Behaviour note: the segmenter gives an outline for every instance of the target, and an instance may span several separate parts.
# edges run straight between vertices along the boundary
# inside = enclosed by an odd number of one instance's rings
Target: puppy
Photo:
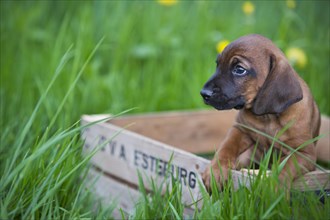
[[[279,176],[281,183],[289,187],[293,179],[307,172],[315,169],[316,154],[315,143],[310,143],[303,147],[297,149],[300,145],[319,135],[320,121],[320,114],[317,106],[306,83],[298,75],[289,63],[284,54],[268,39],[259,35],[248,35],[240,38],[230,44],[217,56],[215,72],[200,91],[205,103],[219,110],[235,109],[239,110],[236,120],[236,124],[231,128],[217,151],[209,167],[202,176],[206,188],[210,191],[211,167],[219,189],[227,178],[229,169],[238,169],[251,163],[246,158],[252,157],[253,148],[257,146],[256,157],[259,157],[271,147],[272,140],[247,128],[252,128],[274,137],[287,123],[293,123],[279,138],[279,140],[297,151],[290,156]],[[293,151],[275,142],[273,150],[280,152],[281,160],[289,156]]]

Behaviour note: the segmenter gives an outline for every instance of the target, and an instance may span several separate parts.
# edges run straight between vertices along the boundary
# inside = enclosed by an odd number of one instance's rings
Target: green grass
[[[0,58],[0,112],[1,116],[0,127],[0,174],[1,218],[48,219],[101,218],[110,216],[114,206],[96,208],[92,193],[82,185],[81,174],[86,173],[89,161],[81,156],[82,143],[79,134],[81,129],[77,123],[82,114],[118,113],[137,106],[136,112],[144,112],[180,109],[198,109],[205,108],[198,92],[215,69],[216,43],[224,39],[233,40],[242,35],[250,33],[260,33],[270,38],[284,51],[291,47],[299,47],[307,54],[308,62],[306,66],[297,70],[308,84],[323,114],[330,115],[329,96],[329,2],[298,1],[295,10],[288,9],[284,1],[255,2],[255,13],[248,18],[241,10],[242,2],[186,1],[167,7],[152,1],[81,1],[77,2],[35,1],[0,1],[0,41],[1,45]],[[209,197],[205,194],[204,208],[195,214],[194,218],[223,218],[227,219],[268,218],[326,217],[329,212],[329,199],[324,206],[319,204],[315,196],[297,194],[290,204],[281,194],[274,191],[275,180],[269,179],[269,189],[263,181],[257,181],[250,191],[243,188],[232,194],[229,186],[223,193]],[[144,217],[179,218],[183,216],[183,209],[180,203],[180,186],[162,197],[159,192],[149,196],[154,200],[139,203],[132,218],[136,219]],[[163,207],[161,213],[156,212],[158,207]]]

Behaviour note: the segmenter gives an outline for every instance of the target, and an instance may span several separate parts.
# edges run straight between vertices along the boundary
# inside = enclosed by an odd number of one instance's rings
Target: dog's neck
[[[269,123],[270,121],[279,120],[281,114],[270,114],[256,115],[253,113],[251,109],[243,109],[239,111],[239,115],[249,115],[249,117],[254,118],[254,119],[262,122]]]

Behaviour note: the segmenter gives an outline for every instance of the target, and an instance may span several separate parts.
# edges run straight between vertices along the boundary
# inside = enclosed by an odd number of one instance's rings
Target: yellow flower
[[[307,62],[307,57],[303,50],[297,47],[292,47],[286,50],[286,55],[292,65],[295,65],[300,68],[304,68],[306,66]]]
[[[287,0],[286,3],[287,7],[291,9],[294,9],[296,6],[296,1],[294,0]]]
[[[255,9],[255,8],[254,4],[250,1],[245,1],[242,6],[243,13],[244,12],[246,15],[250,15],[254,13]]]
[[[171,6],[177,4],[178,1],[176,0],[158,0],[158,3],[165,6]]]
[[[230,42],[227,40],[223,40],[219,42],[218,42],[216,46],[217,52],[220,53],[224,50],[224,49]]]

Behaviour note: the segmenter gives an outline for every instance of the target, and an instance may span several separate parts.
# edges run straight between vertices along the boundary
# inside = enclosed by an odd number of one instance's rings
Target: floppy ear
[[[275,56],[270,56],[270,64],[269,73],[264,83],[258,93],[253,104],[252,109],[253,113],[257,115],[270,114],[277,114],[281,113],[287,109],[291,105],[299,101],[303,98],[302,90],[298,79],[295,72],[286,59],[280,58],[277,60]]]

